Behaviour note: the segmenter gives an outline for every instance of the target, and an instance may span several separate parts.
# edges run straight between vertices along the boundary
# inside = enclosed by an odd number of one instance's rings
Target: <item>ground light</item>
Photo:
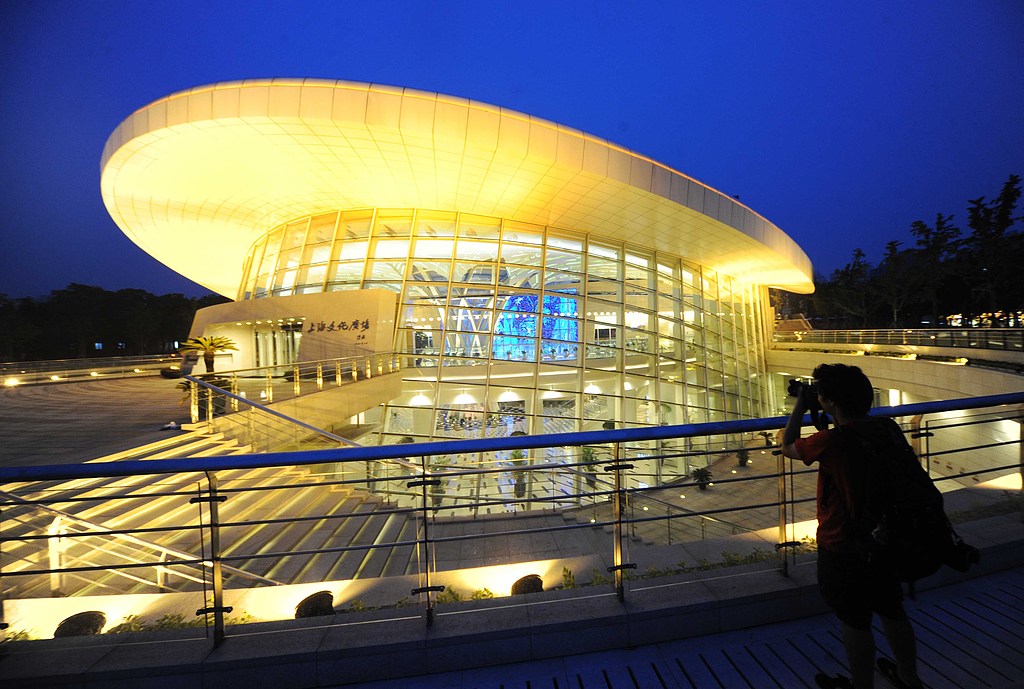
[[[312,594],[303,598],[295,608],[295,619],[322,616],[329,616],[335,613],[333,605],[333,594],[327,590],[323,590]]]
[[[60,638],[95,635],[101,633],[107,621],[106,615],[99,611],[88,611],[74,614],[61,621],[54,632],[54,638]]]

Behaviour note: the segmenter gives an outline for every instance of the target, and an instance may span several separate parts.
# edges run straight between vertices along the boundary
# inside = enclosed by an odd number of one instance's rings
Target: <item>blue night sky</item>
[[[810,256],[819,274],[829,274],[861,246],[876,263],[890,238],[911,245],[910,222],[949,212],[963,226],[968,198],[995,196],[1010,173],[1024,174],[1024,5],[1020,0],[914,0],[903,2],[548,2],[247,2],[41,1],[4,0],[0,7],[0,294],[40,297],[71,282],[199,296],[206,291],[171,272],[124,238],[104,209],[99,191],[99,162],[105,139],[130,112],[172,92],[212,82],[262,77],[311,77],[385,83],[467,97],[529,113],[592,133],[658,160],[741,200],[791,235]]]

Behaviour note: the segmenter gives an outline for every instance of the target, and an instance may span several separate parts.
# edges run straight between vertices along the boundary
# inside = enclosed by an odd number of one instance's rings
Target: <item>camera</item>
[[[791,379],[788,384],[787,391],[789,396],[798,398],[803,400],[805,408],[811,412],[823,410],[818,400],[818,388],[816,384],[812,383],[805,383],[795,379]]]

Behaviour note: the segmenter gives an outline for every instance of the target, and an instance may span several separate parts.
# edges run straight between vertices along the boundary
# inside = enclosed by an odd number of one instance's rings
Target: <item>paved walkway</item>
[[[171,421],[187,422],[188,408],[180,403],[184,394],[177,388],[178,381],[153,376],[138,378],[118,378],[77,383],[0,387],[0,466],[19,466],[81,462],[162,439],[166,434],[161,427]]]
[[[647,689],[813,689],[816,672],[847,673],[838,623],[830,613],[787,622],[640,647],[419,677],[359,684],[359,689]],[[920,677],[929,689],[1019,689],[1024,687],[1024,568],[1019,567],[972,581],[922,593],[916,602],[907,601],[907,609],[915,625],[918,641]],[[880,654],[892,657],[876,619],[876,638]],[[875,686],[886,689],[892,684],[876,673]],[[352,689],[357,685],[340,683],[333,687]]]

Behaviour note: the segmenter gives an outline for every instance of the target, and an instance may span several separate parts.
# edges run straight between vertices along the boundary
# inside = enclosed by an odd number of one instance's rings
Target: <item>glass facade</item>
[[[766,340],[762,305],[767,303],[766,289],[714,273],[679,256],[566,228],[535,225],[498,218],[429,210],[360,209],[314,215],[277,226],[254,244],[246,261],[239,299],[249,299],[344,290],[385,289],[398,293],[400,306],[394,347],[403,358],[403,393],[381,409],[381,441],[444,439],[593,430],[613,421],[619,427],[715,421],[768,415],[769,407],[764,349]]]

